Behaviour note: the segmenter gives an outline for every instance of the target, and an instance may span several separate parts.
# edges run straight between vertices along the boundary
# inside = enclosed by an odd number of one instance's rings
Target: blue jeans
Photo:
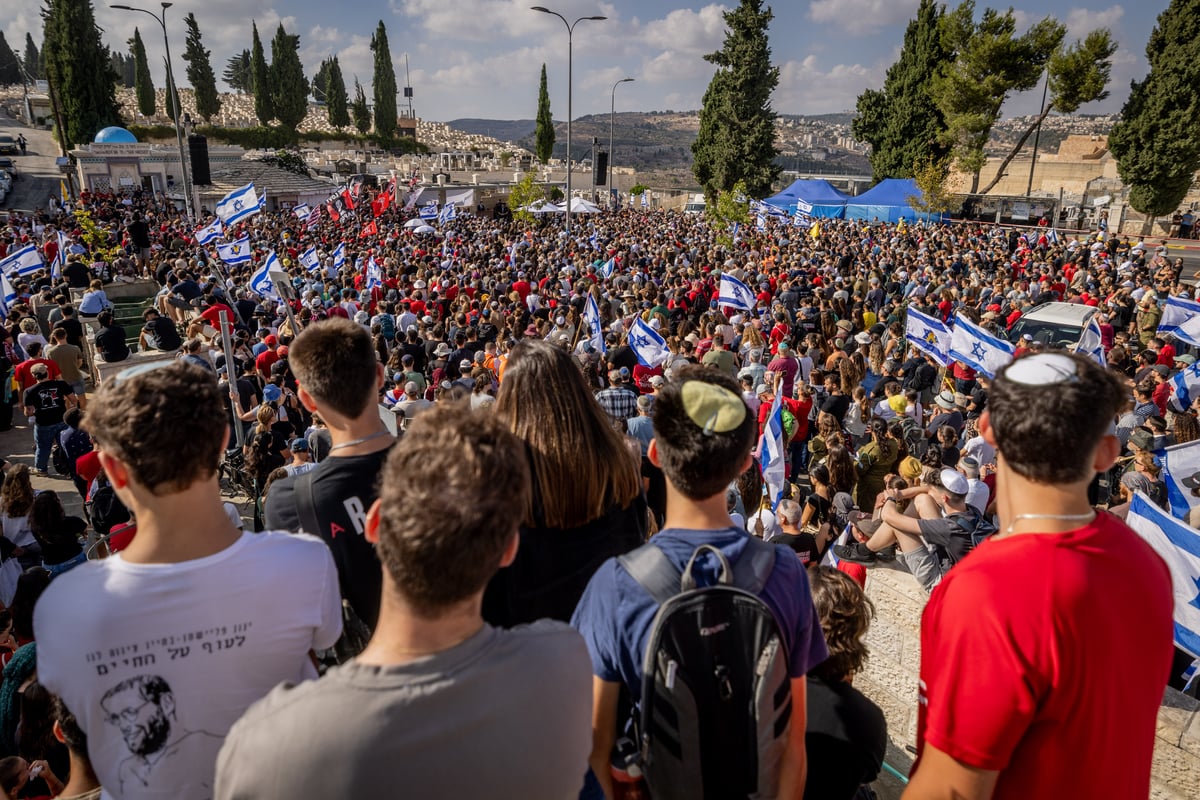
[[[34,431],[36,447],[35,454],[35,466],[38,471],[47,471],[49,463],[51,449],[53,444],[58,439],[58,434],[66,428],[66,424],[61,422],[49,425],[34,425]]]

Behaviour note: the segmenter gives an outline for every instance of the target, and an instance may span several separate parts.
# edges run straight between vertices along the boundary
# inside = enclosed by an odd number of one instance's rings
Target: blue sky
[[[559,19],[529,10],[530,0],[390,0],[385,4],[315,0],[182,0],[169,10],[176,70],[183,75],[183,14],[195,12],[218,77],[227,58],[250,44],[250,19],[256,19],[263,39],[269,39],[281,19],[289,32],[301,34],[301,54],[310,75],[326,55],[337,53],[349,84],[356,73],[368,91],[371,72],[370,34],[381,17],[387,26],[400,86],[404,85],[404,55],[408,53],[417,115],[437,121],[462,117],[527,118],[534,116],[539,65],[547,63],[553,112],[560,119],[566,116],[566,30]],[[608,113],[612,83],[628,75],[636,80],[617,89],[618,110],[697,109],[713,68],[701,56],[719,47],[724,33],[722,11],[735,3],[682,6],[678,0],[540,0],[569,18],[599,13],[608,21],[579,23],[574,39],[574,114]],[[782,74],[773,102],[780,113],[824,113],[852,109],[857,94],[865,87],[878,85],[900,49],[904,28],[918,0],[795,0],[774,3],[775,18],[770,30],[773,57]],[[1119,42],[1109,99],[1080,109],[1085,113],[1118,111],[1128,93],[1129,81],[1146,74],[1145,45],[1157,15],[1169,0],[1142,0],[1135,5],[1074,0],[1019,0],[1016,8],[1020,30],[1047,13],[1067,22],[1071,40],[1097,27],[1110,27]],[[131,38],[134,25],[140,26],[158,87],[162,85],[162,39],[156,25],[144,15],[112,10],[102,2],[95,13],[112,47]],[[14,46],[23,43],[27,29],[40,41],[39,3],[18,0],[0,4],[0,27]],[[1005,114],[1032,113],[1038,108],[1040,90],[1009,100]]]

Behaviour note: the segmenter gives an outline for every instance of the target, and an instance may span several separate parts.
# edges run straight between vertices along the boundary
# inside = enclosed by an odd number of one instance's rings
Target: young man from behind
[[[229,435],[220,395],[210,374],[180,362],[158,362],[125,370],[104,383],[91,404],[85,424],[96,445],[98,458],[115,492],[137,519],[137,535],[119,555],[82,565],[55,579],[39,600],[34,614],[39,680],[71,709],[88,739],[88,750],[99,778],[112,796],[126,798],[211,798],[215,759],[227,730],[246,708],[281,681],[316,678],[310,651],[331,647],[341,633],[341,611],[334,566],[325,546],[316,538],[276,532],[243,534],[226,515],[216,472]]]
[[[725,489],[751,464],[758,423],[742,399],[735,379],[708,367],[685,366],[660,390],[655,401],[654,434],[646,456],[665,473],[667,498],[664,527],[651,541],[680,572],[702,544],[718,548],[736,571],[739,558],[751,555],[750,537],[735,525],[728,512]],[[641,698],[643,660],[659,604],[619,561],[610,558],[593,575],[571,622],[584,635],[592,662],[594,694],[592,772],[607,797],[614,797],[609,756],[623,721],[616,718],[622,684],[634,698]],[[778,788],[777,794],[760,785],[763,796],[801,798],[806,775],[805,742],[806,673],[828,655],[802,564],[788,547],[776,544],[773,565],[758,595],[774,615],[785,650],[791,697],[790,723],[778,771],[766,778]],[[702,552],[696,559],[695,573],[701,586],[715,584],[720,564],[712,552]]]
[[[1121,449],[1112,425],[1128,398],[1120,379],[1082,356],[1056,352],[1026,356],[1011,363],[994,380],[979,431],[997,450],[999,531],[946,575],[931,596],[922,617],[918,759],[904,798],[964,798],[1101,797],[1122,800],[1147,797],[1159,704],[1172,659],[1173,607],[1171,575],[1149,545],[1117,518],[1089,506],[1087,491],[1094,474],[1111,468]]]
[[[532,487],[523,444],[492,415],[460,404],[440,404],[415,420],[385,465],[379,497],[368,511],[366,538],[377,545],[384,567],[379,623],[368,646],[354,661],[329,671],[320,682],[281,686],[248,711],[232,732],[218,762],[215,798],[249,800],[291,797],[362,798],[395,795],[435,798],[565,798],[575,796],[583,779],[590,742],[591,685],[588,679],[586,649],[578,634],[562,623],[546,620],[507,631],[485,624],[481,614],[483,591],[497,570],[512,563],[518,547],[518,527]]]

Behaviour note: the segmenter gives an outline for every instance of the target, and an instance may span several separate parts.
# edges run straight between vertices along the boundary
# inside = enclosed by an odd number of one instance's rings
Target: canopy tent
[[[585,214],[598,213],[602,210],[598,206],[580,197],[574,197],[571,201],[570,207],[572,214]]]
[[[778,194],[763,200],[766,204],[786,210],[789,214],[793,214],[798,210],[812,217],[819,218],[842,218],[846,204],[854,199],[838,190],[827,181],[820,179],[798,179]]]
[[[942,221],[948,219],[948,215],[916,211],[910,203],[909,197],[922,197],[922,193],[912,179],[885,179],[863,194],[850,199],[845,209],[846,219],[877,220],[894,223],[902,219],[909,220]]]
[[[528,212],[536,215],[562,212],[563,208],[543,200],[538,200],[528,205],[518,209],[523,212]]]

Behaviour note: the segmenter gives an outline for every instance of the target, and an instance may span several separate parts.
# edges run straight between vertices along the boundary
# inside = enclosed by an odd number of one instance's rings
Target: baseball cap
[[[295,452],[309,452],[309,445],[306,439],[302,438],[294,438],[290,444],[289,449]]]

